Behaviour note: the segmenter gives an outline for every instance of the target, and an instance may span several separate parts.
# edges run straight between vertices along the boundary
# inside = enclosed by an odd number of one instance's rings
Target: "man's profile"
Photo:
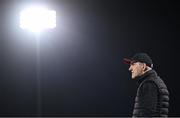
[[[138,87],[135,99],[135,101],[133,113],[133,117],[166,117],[168,116],[169,98],[169,93],[167,88],[165,84],[162,79],[158,76],[156,72],[153,68],[153,64],[152,60],[147,53],[136,53],[132,58],[128,59],[129,58],[124,58],[123,63],[130,65],[129,70],[131,73],[131,78],[137,80],[139,86]]]

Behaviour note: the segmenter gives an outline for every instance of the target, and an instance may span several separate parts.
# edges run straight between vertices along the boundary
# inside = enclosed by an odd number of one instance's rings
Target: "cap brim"
[[[132,61],[131,59],[125,58],[123,60],[124,65],[125,64],[130,65]]]

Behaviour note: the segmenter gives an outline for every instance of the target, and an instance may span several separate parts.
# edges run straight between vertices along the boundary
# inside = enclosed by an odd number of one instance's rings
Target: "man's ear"
[[[143,64],[143,71],[146,71],[147,70],[147,66],[144,62]]]

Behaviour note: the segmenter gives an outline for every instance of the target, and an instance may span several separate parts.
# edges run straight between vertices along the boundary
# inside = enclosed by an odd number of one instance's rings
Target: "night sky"
[[[132,116],[132,112],[136,93],[137,85],[135,80],[131,80],[131,76],[127,65],[124,65],[122,61],[124,57],[130,57],[137,52],[146,52],[151,56],[154,63],[154,68],[160,77],[165,81],[170,93],[170,101],[169,116],[180,116],[179,71],[179,45],[178,41],[180,37],[180,18],[180,9],[179,4],[165,0],[158,2],[154,0],[149,1],[123,0],[5,0],[0,1],[0,116],[42,116],[51,117],[56,116],[60,117],[69,116],[103,116],[115,117],[122,116]],[[55,29],[43,31],[39,37],[40,40],[39,45],[36,45],[37,37],[34,33],[19,28],[19,13],[27,4],[42,4],[56,11],[57,15],[57,25]],[[37,56],[37,49],[39,49],[39,53]],[[37,64],[37,57],[39,61]]]

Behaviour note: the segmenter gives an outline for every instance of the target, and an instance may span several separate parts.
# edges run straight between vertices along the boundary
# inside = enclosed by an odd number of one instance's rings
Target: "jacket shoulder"
[[[154,78],[150,78],[145,81],[145,83],[149,83],[150,82],[155,84],[158,88],[160,93],[169,94],[169,92],[166,85],[162,79],[158,76]]]

